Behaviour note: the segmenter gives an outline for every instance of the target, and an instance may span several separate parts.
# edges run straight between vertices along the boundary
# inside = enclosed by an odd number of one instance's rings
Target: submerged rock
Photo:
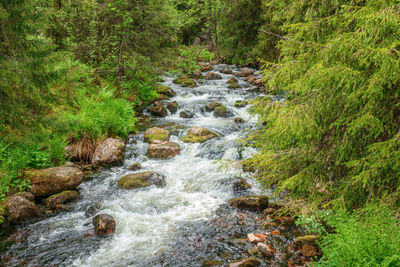
[[[58,205],[67,203],[75,200],[79,197],[79,193],[77,191],[73,190],[67,190],[62,192],[51,196],[45,199],[44,202],[46,207],[52,209],[56,209]]]
[[[214,110],[213,114],[215,118],[216,117],[226,117],[227,115],[227,108],[224,106],[217,106]]]
[[[118,181],[118,185],[123,188],[126,189],[133,189],[150,186],[151,185],[156,185],[161,186],[165,185],[165,176],[162,174],[150,171],[146,171],[148,172],[144,172],[132,174],[127,175],[123,177]]]
[[[92,162],[93,167],[110,167],[122,164],[124,157],[125,146],[124,142],[119,139],[112,138],[108,138],[97,147],[93,155]]]
[[[192,118],[196,115],[195,114],[187,110],[180,112],[180,117],[183,118]]]
[[[230,84],[229,84],[228,88],[231,89],[237,89],[241,87],[238,83],[232,83]]]
[[[261,263],[261,261],[255,258],[245,258],[247,259],[242,259],[229,263],[228,267],[255,267],[260,265]]]
[[[100,214],[100,215],[95,216],[92,221],[96,235],[101,236],[107,236],[111,235],[115,233],[116,225],[116,223],[114,219],[111,215],[104,214]]]
[[[168,114],[167,109],[163,106],[161,102],[157,101],[150,107],[149,111],[150,113],[150,114],[156,117],[166,117]]]
[[[40,212],[38,208],[34,203],[29,201],[29,200],[22,196],[19,196],[15,195],[10,197],[6,200],[6,205],[7,217],[10,222],[15,223],[19,223],[27,221],[40,216]]]
[[[94,203],[93,203],[89,206],[87,207],[85,211],[85,215],[88,217],[94,216],[96,214],[101,210],[103,209],[103,204],[100,202],[96,202]]]
[[[262,210],[268,207],[268,197],[266,196],[261,195],[259,196],[248,196],[231,199],[229,202],[230,205],[236,208],[239,208],[253,210]]]
[[[39,170],[31,170],[25,172],[25,178],[30,180],[31,187],[30,192],[36,196],[40,197],[44,197],[59,193],[65,190],[69,190],[74,189],[82,183],[84,177],[84,173],[78,168],[72,167],[58,166],[60,167],[56,167]]]
[[[174,142],[164,141],[155,140],[149,147],[147,153],[149,156],[153,158],[166,159],[174,157],[179,154],[180,154],[180,148],[178,144]]]
[[[211,112],[215,110],[215,108],[219,106],[223,106],[223,104],[219,102],[215,102],[211,103],[205,106],[205,108],[207,112]]]
[[[244,119],[237,117],[238,118],[234,118],[234,122],[238,124],[241,124],[245,122]]]
[[[170,137],[170,133],[168,130],[161,128],[157,127],[154,127],[147,129],[144,134],[144,138],[147,142],[152,143],[156,140],[165,141],[169,141]]]
[[[197,85],[195,81],[193,79],[185,77],[180,77],[182,78],[178,78],[173,81],[173,83],[178,84],[184,87],[197,87]]]
[[[197,127],[193,127],[189,129],[187,135],[182,138],[181,140],[184,142],[194,143],[199,142],[201,143],[206,141],[210,139],[218,136],[217,134],[205,128]]]
[[[177,101],[172,101],[174,102],[171,102],[167,104],[167,108],[172,114],[177,112],[178,109],[178,105]]]
[[[216,73],[212,72],[208,72],[205,77],[206,80],[221,80],[222,78],[222,76]]]

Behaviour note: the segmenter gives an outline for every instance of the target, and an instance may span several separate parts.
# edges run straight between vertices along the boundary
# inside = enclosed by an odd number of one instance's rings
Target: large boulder
[[[37,206],[32,202],[22,196],[15,195],[10,197],[9,197],[6,202],[6,206],[7,216],[8,220],[13,223],[20,223],[40,216],[40,212]]]
[[[59,205],[64,204],[71,202],[75,200],[79,197],[79,193],[77,191],[73,190],[67,190],[62,192],[51,196],[45,199],[44,202],[46,207],[52,209],[56,209]]]
[[[156,88],[156,92],[159,94],[166,95],[164,96],[170,97],[174,97],[176,94],[170,87],[162,85],[158,85]]]
[[[166,159],[174,157],[180,154],[180,148],[178,144],[174,142],[164,141],[155,140],[149,147],[147,153],[151,158],[155,158]]]
[[[126,189],[134,189],[138,188],[145,187],[152,185],[164,186],[165,184],[165,176],[162,174],[155,172],[149,171],[145,171],[147,172],[144,172],[132,174],[127,175],[118,180],[118,185],[123,188]]]
[[[156,140],[167,141],[169,141],[170,136],[170,132],[168,130],[157,127],[153,127],[148,129],[147,129],[144,134],[144,137],[147,142],[152,143]]]
[[[226,117],[227,115],[227,108],[224,106],[219,106],[215,108],[213,113],[214,117]]]
[[[167,105],[167,108],[172,114],[177,112],[178,108],[178,104],[177,101],[173,101],[171,103],[170,101]]]
[[[97,146],[93,155],[92,162],[93,167],[110,167],[122,164],[124,157],[125,146],[124,142],[119,139],[111,138],[107,138],[109,139],[104,140],[101,144]]]
[[[217,134],[205,128],[197,127],[193,127],[189,129],[187,135],[182,138],[183,143],[184,142],[195,143],[199,142],[201,143],[206,141],[210,139],[218,136]]]
[[[111,215],[104,214],[100,214],[100,215],[95,216],[92,221],[96,235],[101,236],[107,236],[111,235],[115,233],[116,225],[116,223],[114,219]]]
[[[39,170],[30,170],[25,172],[26,179],[30,180],[31,187],[30,192],[36,196],[40,197],[44,197],[59,193],[65,190],[70,190],[74,189],[79,186],[83,182],[84,174],[79,168],[73,167],[60,166],[51,168]]]
[[[232,199],[229,201],[229,205],[234,207],[237,208],[253,210],[262,210],[268,207],[268,197],[266,196],[260,195],[262,196],[246,196]]]
[[[215,102],[211,103],[205,106],[205,108],[207,112],[211,112],[215,110],[215,108],[219,106],[223,106],[223,104],[218,102]]]
[[[238,77],[246,77],[250,75],[253,75],[254,73],[255,72],[251,69],[246,67],[242,68],[241,68],[239,72],[234,73],[235,76]]]
[[[156,117],[166,117],[168,114],[167,109],[163,106],[161,102],[157,101],[149,108],[149,110],[150,114]]]
[[[184,87],[197,87],[197,85],[195,81],[193,79],[185,77],[180,77],[182,78],[178,78],[173,81],[173,83],[178,84]]]
[[[222,78],[222,76],[216,73],[212,72],[208,72],[205,77],[206,80],[221,80]]]

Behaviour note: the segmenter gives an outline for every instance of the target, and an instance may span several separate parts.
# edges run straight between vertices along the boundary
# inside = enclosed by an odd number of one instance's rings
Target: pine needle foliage
[[[268,89],[275,94],[285,95],[286,101],[271,103],[268,97],[257,101],[254,110],[264,128],[253,135],[255,145],[262,150],[252,161],[261,169],[260,178],[267,184],[277,186],[279,192],[289,190],[295,196],[310,199],[319,205],[326,204],[349,208],[359,207],[375,198],[388,197],[395,203],[400,201],[400,160],[399,156],[400,98],[400,3],[396,0],[346,1],[289,1],[274,0],[266,2],[275,6],[275,16],[281,17],[281,31],[285,33],[285,40],[281,40],[278,45],[281,55],[280,62],[264,62],[264,77],[266,77]]]

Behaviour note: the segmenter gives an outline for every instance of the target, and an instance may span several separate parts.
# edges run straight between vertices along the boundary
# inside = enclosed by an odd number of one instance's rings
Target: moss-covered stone
[[[234,77],[230,78],[227,82],[229,84],[238,83],[238,80],[235,78]]]
[[[233,83],[229,84],[228,88],[231,89],[236,89],[240,88],[240,85],[237,83]]]
[[[249,258],[237,260],[233,262],[229,263],[228,267],[255,267],[260,265],[261,263],[261,261],[255,258],[251,257]]]
[[[215,118],[216,117],[226,117],[227,115],[227,108],[224,106],[217,106],[214,110],[213,114]]]
[[[67,203],[75,200],[79,197],[79,193],[77,191],[73,190],[67,190],[60,193],[53,195],[49,197],[44,200],[45,206],[48,208],[53,209],[57,208],[58,205]]]
[[[215,102],[211,103],[205,106],[205,110],[208,112],[210,112],[214,111],[216,107],[221,106],[223,106],[223,104],[219,102]]]
[[[204,260],[202,266],[206,267],[204,266],[219,266],[223,265],[223,262],[222,261],[212,260]]]
[[[168,100],[171,98],[163,94],[158,93],[158,97],[153,101],[161,101]]]
[[[137,188],[146,187],[154,184],[157,185],[164,185],[165,183],[165,176],[161,174],[155,172],[149,171],[138,173],[127,175],[118,180],[118,185],[123,188],[126,189],[133,189]]]
[[[319,235],[307,235],[303,236],[300,236],[295,239],[295,243],[300,244],[309,244],[311,245],[316,244],[317,239],[321,238],[320,237]]]
[[[191,87],[189,88],[197,87],[197,84],[193,79],[185,77],[180,77],[182,78],[178,78],[173,81],[173,83],[178,84],[184,87]]]
[[[231,199],[229,202],[230,205],[236,208],[240,208],[254,210],[262,210],[268,207],[268,197],[266,196],[261,195],[259,196],[248,196]]]
[[[234,107],[238,108],[242,108],[247,106],[248,105],[248,101],[242,100],[243,101],[239,101],[241,100],[237,101],[234,103]]]
[[[178,105],[177,101],[174,101],[167,104],[167,109],[172,113],[176,113],[178,109]]]
[[[2,200],[4,201],[0,201],[0,226],[5,222],[7,214],[6,205],[6,200]]]
[[[190,128],[186,136],[185,136],[181,139],[183,142],[194,143],[201,143],[206,141],[212,138],[214,138],[218,136],[217,134],[207,129],[199,127],[193,127],[191,128]]]
[[[136,162],[132,164],[128,167],[128,170],[134,171],[138,170],[142,168],[140,163],[138,162]]]
[[[160,94],[164,95],[168,97],[174,97],[176,94],[170,87],[162,85],[157,85],[156,90],[156,91],[160,96]]]
[[[169,141],[170,136],[170,132],[168,130],[161,128],[157,127],[153,127],[148,129],[147,129],[145,133],[144,132],[144,137],[147,142],[152,143],[156,140],[167,141]]]

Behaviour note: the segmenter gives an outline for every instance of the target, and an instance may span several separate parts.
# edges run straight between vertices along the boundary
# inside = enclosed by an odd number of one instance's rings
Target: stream
[[[146,154],[148,143],[144,141],[143,133],[130,137],[127,143],[125,159],[123,166],[111,168],[93,175],[93,178],[82,183],[78,188],[81,196],[70,211],[65,211],[32,224],[15,227],[7,233],[8,240],[7,247],[3,245],[0,251],[0,258],[5,266],[203,266],[208,261],[215,261],[225,266],[231,261],[252,256],[249,252],[253,246],[246,240],[246,234],[254,232],[265,232],[262,213],[236,210],[228,205],[229,199],[244,195],[270,194],[239,168],[233,166],[232,162],[246,158],[257,152],[250,148],[244,148],[237,141],[245,136],[246,132],[254,127],[257,120],[251,117],[246,108],[235,108],[234,103],[239,100],[249,100],[261,95],[259,91],[252,89],[250,84],[239,78],[240,89],[227,89],[227,80],[234,76],[220,73],[222,69],[227,67],[237,72],[236,66],[216,65],[213,71],[221,75],[224,79],[199,82],[199,86],[195,88],[185,88],[173,83],[173,78],[166,76],[163,84],[172,88],[177,94],[168,101],[177,101],[179,105],[177,113],[153,120],[153,125],[171,126],[171,141],[179,143],[181,154],[169,160],[150,159]],[[134,190],[124,190],[119,188],[117,184],[118,179],[127,174],[132,173],[127,167],[138,161],[142,166],[141,171],[155,171],[163,173],[166,177],[166,187],[153,186]],[[288,247],[298,230],[293,226],[286,226],[284,235],[276,235],[270,241],[278,253],[273,261],[260,257],[263,261],[262,266],[287,266],[287,261],[295,257]],[[99,213],[113,215],[117,224],[115,235],[107,237],[98,237],[93,234],[92,216],[86,216],[86,210],[94,205],[102,208]],[[219,137],[200,143],[185,143],[180,141],[189,127],[200,126],[214,131]],[[229,116],[222,118],[215,118],[212,112],[205,111],[204,106],[213,102],[221,102],[228,110]],[[253,188],[243,191],[234,190],[233,184],[240,178],[245,179]],[[190,111],[196,115],[190,119],[179,118],[180,111]],[[234,117],[244,118],[244,123],[234,123]]]

